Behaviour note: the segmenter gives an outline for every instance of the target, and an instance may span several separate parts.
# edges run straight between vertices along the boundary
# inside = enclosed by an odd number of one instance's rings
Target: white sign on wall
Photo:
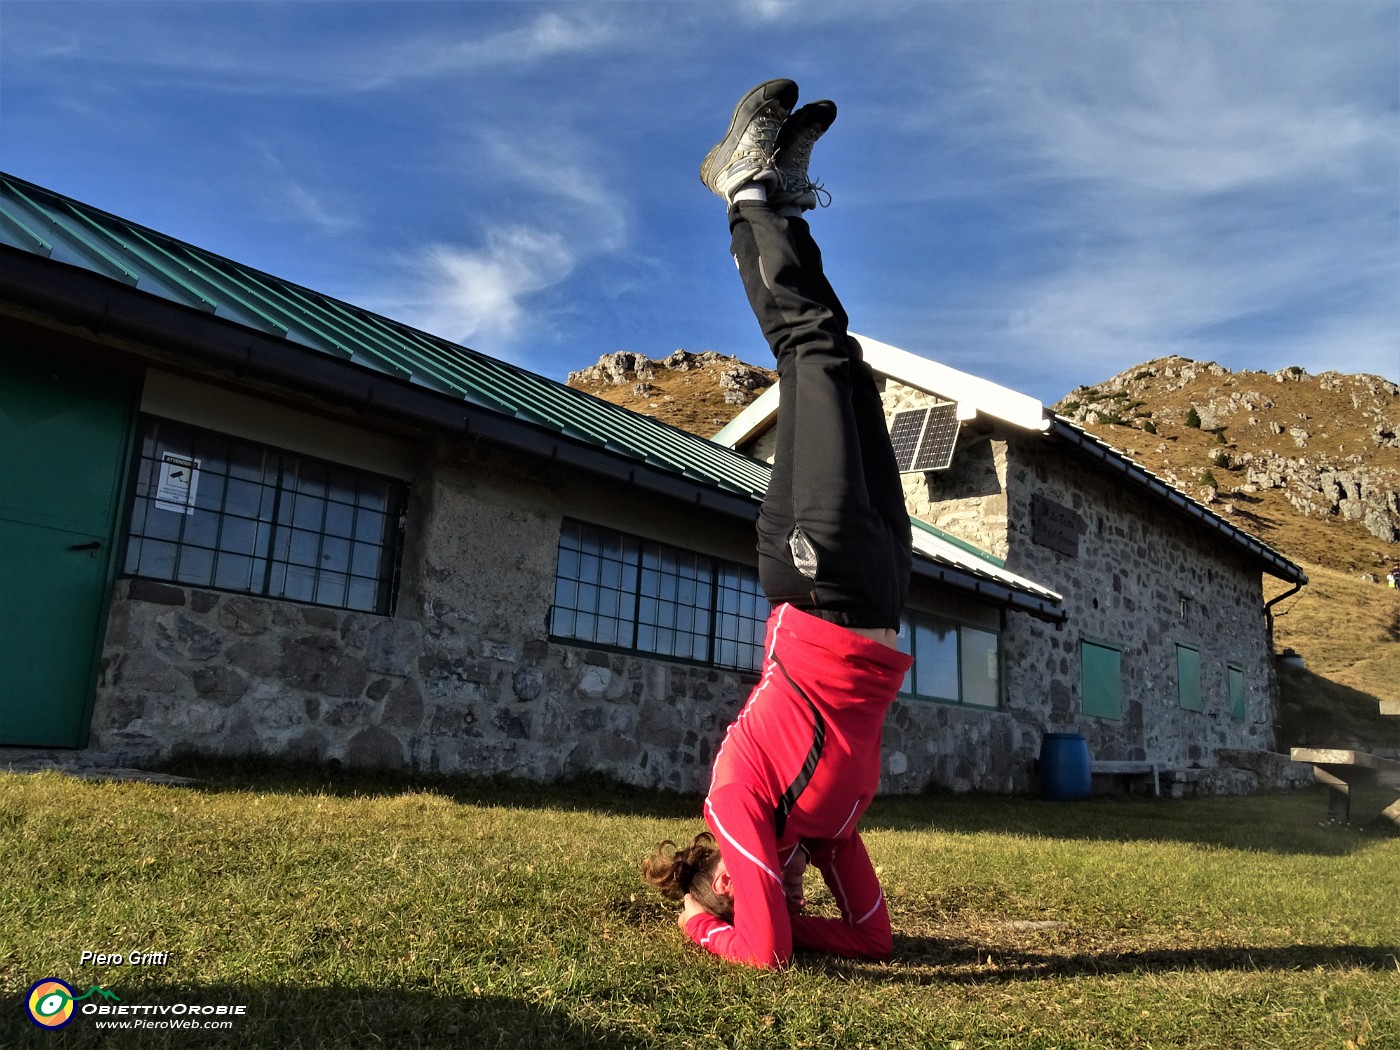
[[[162,451],[158,472],[155,505],[159,509],[192,515],[198,487],[200,459]]]

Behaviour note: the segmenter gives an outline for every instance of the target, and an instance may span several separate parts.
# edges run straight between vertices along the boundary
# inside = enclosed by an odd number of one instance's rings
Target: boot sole
[[[790,93],[795,104],[798,89],[794,81],[780,78],[764,82],[750,90],[735,107],[728,130],[724,138],[709,151],[701,165],[700,177],[705,186],[710,187],[710,178],[716,165],[731,156],[736,149],[743,130],[763,106],[774,98],[780,98],[782,93]]]

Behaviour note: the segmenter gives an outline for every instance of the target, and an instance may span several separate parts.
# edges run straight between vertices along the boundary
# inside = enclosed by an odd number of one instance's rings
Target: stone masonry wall
[[[703,792],[716,744],[756,679],[750,675],[553,643],[546,636],[561,516],[566,512],[558,478],[530,478],[520,465],[469,451],[441,449],[414,488],[402,590],[396,615],[384,617],[125,578],[115,586],[90,745],[139,763],[185,752],[232,756],[254,753],[359,766],[447,773],[508,774],[546,780],[595,770],[638,785]]]
[[[1008,499],[1011,541],[1007,569],[1061,592],[1069,619],[1061,630],[1026,616],[1010,615],[1002,638],[1008,710],[1020,730],[1038,741],[1046,732],[1083,732],[1095,757],[1106,759],[1152,759],[1174,769],[1216,768],[1221,750],[1271,750],[1275,742],[1276,684],[1258,571],[1201,526],[1177,516],[1107,475],[1089,469],[1047,440],[1030,436],[1013,439],[1008,446]],[[1083,714],[1079,647],[1085,639],[1122,647],[1124,717],[1117,721]],[[1073,511],[1084,525],[1075,558],[1034,542],[1033,501],[1037,494]],[[1182,710],[1178,699],[1176,643],[1194,646],[1200,651],[1202,712]],[[1227,676],[1231,663],[1243,670],[1247,713],[1243,721],[1231,717]]]
[[[1007,613],[1001,637],[1004,707],[996,712],[914,700],[897,702],[885,727],[884,789],[914,792],[931,783],[957,790],[1020,791],[1035,789],[1034,762],[1046,732],[1084,733],[1095,758],[1152,759],[1173,770],[1219,770],[1222,753],[1266,751],[1274,748],[1277,691],[1258,572],[1200,526],[1187,522],[1037,436],[963,430],[952,470],[905,477],[910,512],[983,550],[1007,556],[1007,569],[1062,593],[1069,621],[1060,629],[1022,613]],[[1123,717],[1118,721],[1087,716],[1083,712],[1079,647],[1084,639],[1122,647]],[[1034,542],[1033,502],[1037,494],[1073,511],[1086,526],[1074,558]],[[1179,707],[1176,643],[1195,646],[1200,652],[1202,712]],[[1226,769],[1199,789],[1230,791],[1266,786],[1259,777]],[[1227,668],[1231,663],[1244,671],[1247,716],[1237,721],[1230,713]],[[911,604],[967,622],[976,621],[956,606],[940,610],[940,595],[914,595]],[[889,412],[916,405],[919,397],[890,384],[885,393]]]
[[[903,474],[902,479],[908,511],[914,516],[972,544],[995,557],[1004,559],[1008,552],[1008,514],[1006,490],[1006,442],[964,425],[959,434],[952,464],[945,470]],[[921,390],[887,379],[882,396],[887,419],[896,413],[933,404],[942,400]]]
[[[648,500],[593,490],[481,450],[442,445],[426,459],[411,496],[403,583],[396,615],[381,617],[138,580],[118,581],[107,633],[90,745],[140,763],[187,751],[229,756],[256,753],[360,766],[549,779],[596,770],[632,784],[703,792],[714,751],[756,679],[750,675],[549,641],[547,623],[561,518],[571,514],[703,549],[719,536],[736,551],[753,549],[746,529],[667,514]],[[1002,710],[988,711],[911,700],[896,702],[886,723],[882,791],[915,792],[934,784],[959,790],[1022,791],[1033,788],[1032,763],[1046,731],[1084,731],[1098,758],[1150,757],[1174,766],[1211,765],[1219,748],[1269,748],[1273,740],[1274,686],[1256,573],[1223,553],[1220,544],[1036,438],[965,434],[960,453],[972,461],[935,482],[961,500],[1005,507],[1009,569],[1063,592],[1071,619],[1061,631],[1023,614],[1007,614],[1002,642],[1006,700]],[[1124,646],[1125,714],[1121,723],[1083,717],[1080,710],[1078,645],[1084,636]],[[1031,499],[1038,492],[1075,511],[1088,526],[1075,559],[1032,542]],[[1200,646],[1205,712],[1178,709],[1174,642]],[[989,607],[917,586],[910,604],[971,622],[985,622]],[[1244,667],[1250,717],[1238,723],[1228,716],[1225,662]],[[955,513],[939,526],[982,546],[988,539],[985,518]],[[1179,593],[1191,598],[1182,620]]]

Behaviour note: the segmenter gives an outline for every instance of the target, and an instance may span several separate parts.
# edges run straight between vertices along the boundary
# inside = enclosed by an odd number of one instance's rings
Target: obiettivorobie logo
[[[70,1023],[75,1015],[75,1004],[96,995],[109,1001],[121,1002],[117,995],[104,987],[93,985],[82,995],[76,995],[72,986],[58,978],[45,978],[31,985],[26,1000],[26,1007],[31,1021],[37,1026],[48,1029],[59,1029]]]
[[[236,1018],[247,1017],[247,1006],[240,1004],[195,1004],[183,1001],[172,1003],[134,1003],[124,1000],[109,988],[94,983],[80,996],[71,984],[56,977],[47,977],[31,985],[25,999],[25,1007],[32,1023],[44,1029],[55,1030],[65,1027],[79,1014],[91,1019],[97,1028],[176,1029],[225,1029],[234,1027]]]

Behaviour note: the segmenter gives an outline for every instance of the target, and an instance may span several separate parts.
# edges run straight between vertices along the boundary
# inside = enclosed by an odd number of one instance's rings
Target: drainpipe
[[[1273,647],[1274,635],[1274,619],[1272,607],[1285,599],[1298,593],[1307,581],[1305,579],[1295,583],[1293,587],[1265,603],[1266,622],[1271,652]]]

